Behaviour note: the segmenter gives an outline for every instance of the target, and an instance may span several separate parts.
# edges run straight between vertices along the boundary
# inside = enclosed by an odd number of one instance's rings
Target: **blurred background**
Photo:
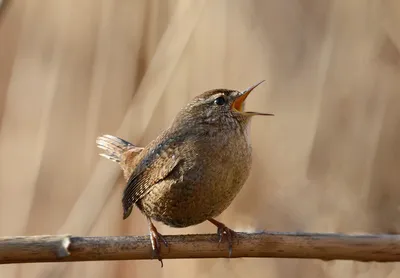
[[[262,230],[363,233],[398,233],[400,228],[399,206],[400,200],[399,144],[400,140],[400,32],[400,2],[395,0],[375,1],[308,0],[214,0],[164,0],[110,0],[58,1],[0,0],[0,188],[0,236],[46,234],[105,235],[143,235],[148,233],[146,220],[136,209],[128,220],[122,221],[121,196],[124,182],[117,165],[98,156],[95,138],[104,133],[120,136],[139,145],[145,145],[170,123],[178,110],[192,98],[206,90],[217,88],[243,89],[263,79],[267,80],[247,99],[247,109],[275,113],[274,118],[254,118],[251,130],[254,153],[252,173],[242,191],[231,206],[218,219],[237,231],[258,231]],[[283,259],[211,259],[207,260],[165,260],[163,270],[157,261],[91,262],[55,264],[9,265],[0,267],[0,278],[29,277],[218,277],[225,275],[233,277],[399,277],[400,266],[395,264]],[[184,229],[172,229],[157,223],[159,231],[165,234],[202,232],[215,233],[215,227],[208,223]]]

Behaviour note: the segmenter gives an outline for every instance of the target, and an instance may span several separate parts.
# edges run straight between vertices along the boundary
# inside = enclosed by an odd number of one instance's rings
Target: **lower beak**
[[[234,101],[232,105],[232,108],[236,111],[246,115],[252,116],[257,115],[270,116],[274,116],[274,114],[269,113],[249,112],[245,112],[243,111],[244,103],[248,95],[258,86],[266,80],[263,80],[248,88],[239,94]]]

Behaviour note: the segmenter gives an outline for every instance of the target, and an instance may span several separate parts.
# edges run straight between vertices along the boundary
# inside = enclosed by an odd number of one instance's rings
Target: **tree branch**
[[[267,232],[269,233],[238,233],[233,246],[232,258],[245,257],[305,258],[327,260],[344,260],[389,262],[400,261],[400,235],[359,235]],[[152,258],[151,245],[148,236],[89,237],[77,237],[65,235],[57,236],[42,236],[6,237],[0,238],[0,264],[46,262],[91,261],[110,260],[144,260]],[[169,244],[169,249],[162,245],[161,254],[164,259],[202,258],[228,258],[228,247],[226,242],[219,244],[217,234],[199,234],[190,235],[164,236]]]

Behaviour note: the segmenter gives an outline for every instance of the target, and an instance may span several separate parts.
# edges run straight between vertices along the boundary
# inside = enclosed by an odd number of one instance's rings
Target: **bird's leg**
[[[163,267],[163,262],[160,253],[160,240],[163,242],[166,247],[168,247],[168,244],[164,237],[159,233],[149,217],[147,217],[149,228],[150,237],[153,253],[153,258],[155,254],[161,263],[161,267]]]
[[[219,236],[219,242],[221,242],[223,237],[225,236],[228,242],[229,250],[229,257],[231,257],[232,251],[232,249],[233,237],[236,236],[236,232],[227,227],[226,225],[212,218],[211,218],[207,220],[217,227],[217,233]]]

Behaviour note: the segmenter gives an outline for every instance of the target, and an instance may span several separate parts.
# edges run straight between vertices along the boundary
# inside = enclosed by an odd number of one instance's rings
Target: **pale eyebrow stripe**
[[[223,93],[219,93],[214,95],[213,95],[207,98],[199,98],[199,100],[198,104],[200,104],[209,102],[213,101],[217,98],[221,96],[227,96]]]

